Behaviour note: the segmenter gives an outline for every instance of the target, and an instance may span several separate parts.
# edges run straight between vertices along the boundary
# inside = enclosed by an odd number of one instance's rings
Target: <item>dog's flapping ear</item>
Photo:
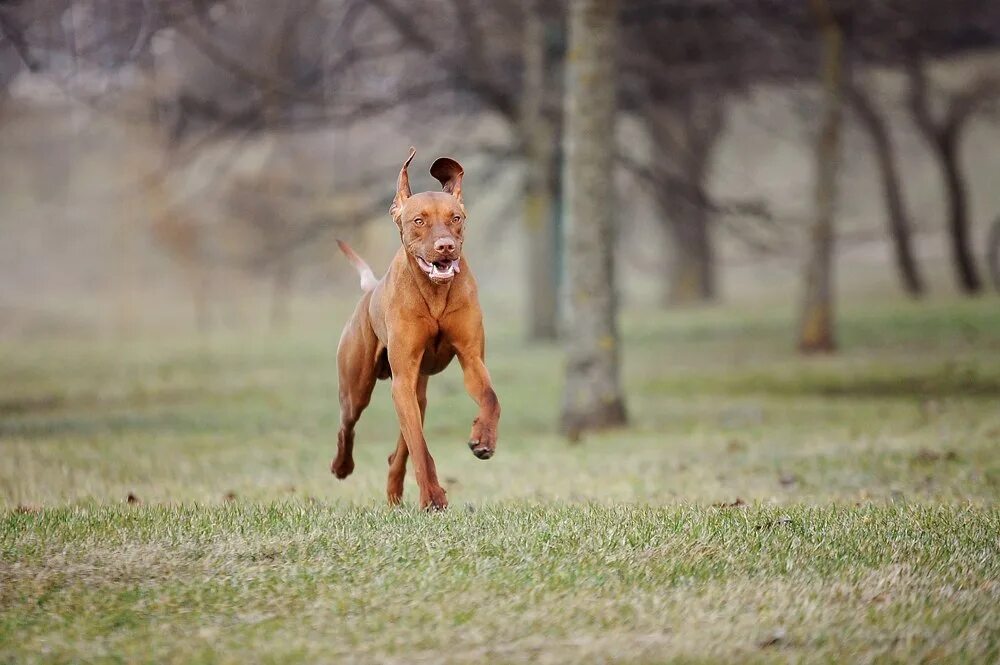
[[[447,157],[439,157],[432,165],[430,169],[431,175],[441,182],[443,190],[453,195],[461,202],[462,200],[462,192],[461,188],[464,171],[463,167],[455,160]]]
[[[397,181],[397,187],[395,196],[389,210],[394,221],[398,224],[400,224],[399,216],[403,203],[411,196],[411,192],[407,170],[415,154],[415,147],[410,147],[408,156],[401,168]]]

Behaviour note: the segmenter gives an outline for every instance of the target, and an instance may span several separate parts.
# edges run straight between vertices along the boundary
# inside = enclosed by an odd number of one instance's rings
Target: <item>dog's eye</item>
[[[458,223],[461,221],[461,217],[458,215],[457,215],[452,218],[452,223]]]
[[[419,218],[415,218],[412,223],[417,226],[422,226],[424,223],[423,219]]]

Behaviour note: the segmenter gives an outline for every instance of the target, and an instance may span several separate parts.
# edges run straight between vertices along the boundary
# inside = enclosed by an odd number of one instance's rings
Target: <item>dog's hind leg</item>
[[[354,428],[362,413],[369,403],[376,380],[374,333],[370,339],[365,339],[366,335],[356,330],[347,329],[342,337],[338,351],[339,397],[341,412],[341,422],[338,438],[337,454],[331,465],[331,471],[339,480],[348,477],[354,470],[353,448],[354,442]]]
[[[403,434],[400,432],[397,443],[396,450],[390,454],[388,459],[389,467],[387,486],[387,497],[390,505],[398,505],[402,500],[406,467],[409,454]],[[428,375],[421,375],[418,380],[416,390],[422,423],[425,415],[427,402],[426,391],[428,379]]]

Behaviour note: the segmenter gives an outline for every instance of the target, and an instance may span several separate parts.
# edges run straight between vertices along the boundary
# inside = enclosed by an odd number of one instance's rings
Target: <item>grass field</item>
[[[474,411],[456,366],[432,381],[426,430],[452,507],[442,515],[417,512],[412,479],[402,509],[384,507],[385,459],[395,442],[396,420],[384,384],[359,424],[355,475],[340,483],[328,473],[338,422],[334,349],[343,307],[283,335],[150,336],[137,341],[0,341],[0,662],[345,662],[518,662],[809,661],[998,662],[1000,647],[1000,300],[911,304],[870,300],[842,311],[840,355],[803,360],[791,353],[790,314],[773,308],[721,308],[625,317],[625,374],[633,426],[568,444],[553,431],[561,378],[561,356],[555,348],[525,346],[500,315],[489,321],[488,361],[504,408],[497,456],[483,463],[463,443]]]

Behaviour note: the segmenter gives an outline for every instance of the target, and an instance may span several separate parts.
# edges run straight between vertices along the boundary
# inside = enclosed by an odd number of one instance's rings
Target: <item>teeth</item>
[[[432,264],[432,276],[450,276],[454,274],[454,264],[449,262],[448,267],[444,268],[439,268],[438,264]]]
[[[430,262],[418,257],[421,266],[430,278],[450,278],[460,271],[459,260],[452,260],[445,263],[445,267],[441,267],[436,263]]]

